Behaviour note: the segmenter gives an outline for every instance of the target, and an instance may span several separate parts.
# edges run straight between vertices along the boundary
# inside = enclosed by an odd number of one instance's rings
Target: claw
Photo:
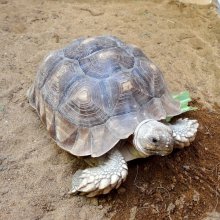
[[[123,164],[122,167],[126,170],[128,170],[128,168],[126,164]]]
[[[190,138],[189,141],[191,142],[195,140],[195,136],[194,136]]]
[[[116,187],[117,183],[117,182],[113,184],[111,184],[111,187],[112,189]]]
[[[179,149],[180,148],[184,148],[185,144],[184,146],[184,143],[178,142]]]
[[[123,182],[124,182],[126,178],[128,173],[127,170],[123,170],[121,173],[121,175]]]
[[[72,190],[68,192],[68,194],[75,195],[77,194],[77,190],[73,189]]]
[[[110,183],[110,180],[108,179],[102,179],[99,185],[99,189],[103,189],[107,187]]]
[[[103,194],[105,194],[109,193],[112,189],[112,187],[107,187],[107,188],[103,190]]]
[[[190,142],[188,140],[185,144],[185,146],[190,146]]]
[[[87,194],[83,194],[86,195],[88,197],[92,197],[96,196],[100,194],[100,191],[98,190],[91,192]]]
[[[176,140],[181,141],[181,137],[178,133],[178,135],[176,135],[175,139],[176,137]]]
[[[120,186],[122,182],[122,178],[121,180],[120,178],[115,188],[118,189]]]
[[[182,136],[180,141],[186,143],[188,142],[188,138],[187,138],[183,136]]]
[[[118,178],[119,179],[117,175],[113,174],[111,177],[111,184],[113,185],[118,182]]]

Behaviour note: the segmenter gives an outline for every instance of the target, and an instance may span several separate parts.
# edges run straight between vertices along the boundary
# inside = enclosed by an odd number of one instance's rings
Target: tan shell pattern
[[[81,156],[89,155],[96,157],[103,155],[111,149],[121,139],[125,139],[133,133],[137,125],[143,120],[149,118],[153,118],[158,120],[166,118],[166,116],[173,116],[180,113],[180,104],[172,99],[167,89],[161,71],[135,46],[125,44],[117,38],[112,36],[100,36],[94,38],[80,39],[76,40],[65,48],[53,52],[47,56],[40,67],[33,85],[29,91],[29,99],[31,104],[37,111],[41,119],[45,124],[51,136],[57,143],[62,148],[74,155]]]

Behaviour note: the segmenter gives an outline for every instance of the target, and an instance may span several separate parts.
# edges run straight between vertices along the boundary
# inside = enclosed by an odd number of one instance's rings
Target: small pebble
[[[98,207],[100,210],[104,208],[102,207],[104,206],[100,205]]]
[[[184,165],[183,168],[186,170],[190,170],[190,167],[188,165]]]
[[[167,212],[172,213],[174,210],[176,206],[174,206],[176,205],[171,202],[168,206],[167,208]]]

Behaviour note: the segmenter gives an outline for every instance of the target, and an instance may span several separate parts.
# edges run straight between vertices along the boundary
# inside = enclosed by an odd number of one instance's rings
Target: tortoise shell
[[[117,38],[112,36],[100,36],[95,38],[77,39],[63,49],[58,50],[51,53],[46,57],[39,69],[34,83],[29,92],[29,99],[31,104],[37,111],[41,119],[45,124],[51,136],[57,143],[62,148],[74,155],[81,156],[89,155],[96,157],[103,155],[116,145],[120,139],[125,139],[133,133],[137,125],[142,121],[148,118],[152,118],[158,120],[164,119],[168,116],[173,116],[180,113],[180,104],[172,99],[165,84],[161,71],[144,55],[142,51],[135,46],[126,44]]]

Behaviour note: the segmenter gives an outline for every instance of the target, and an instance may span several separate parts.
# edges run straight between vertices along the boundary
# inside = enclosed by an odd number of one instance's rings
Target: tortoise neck
[[[123,156],[126,161],[129,161],[140,158],[145,158],[148,156],[146,155],[141,152],[137,150],[132,141],[129,142],[125,142],[123,146],[120,148],[120,152],[121,152]]]

